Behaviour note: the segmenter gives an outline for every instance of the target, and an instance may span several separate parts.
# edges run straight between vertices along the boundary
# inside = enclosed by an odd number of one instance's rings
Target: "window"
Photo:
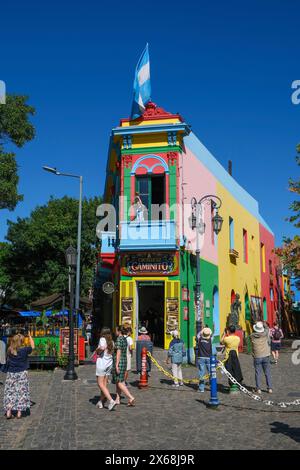
[[[274,301],[274,293],[272,287],[270,290],[270,300],[273,301]]]
[[[247,232],[244,228],[243,231],[243,259],[245,263],[248,263],[248,237]]]
[[[230,216],[229,219],[229,246],[230,250],[234,249],[234,222],[232,218]]]
[[[262,268],[262,272],[266,273],[265,272],[266,270],[265,259],[265,246],[262,242],[261,244],[261,258]]]
[[[273,272],[272,264],[272,260],[269,260],[269,274],[272,274]]]
[[[165,203],[165,176],[161,175],[153,176],[147,175],[145,176],[136,176],[136,191],[139,195],[142,202],[148,210],[148,219],[157,220],[161,220],[165,219],[165,207],[160,210],[157,208]]]

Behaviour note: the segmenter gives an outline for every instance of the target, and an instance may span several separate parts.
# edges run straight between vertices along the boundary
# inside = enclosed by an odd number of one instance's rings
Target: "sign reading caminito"
[[[122,261],[122,273],[125,275],[136,275],[134,276],[143,275],[174,275],[178,273],[178,259],[177,254],[155,253],[146,253],[148,254],[143,254],[125,255]]]

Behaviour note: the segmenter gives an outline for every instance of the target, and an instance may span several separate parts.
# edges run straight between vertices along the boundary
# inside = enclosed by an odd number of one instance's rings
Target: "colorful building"
[[[109,147],[104,202],[113,206],[116,212],[107,218],[108,226],[97,234],[103,240],[98,267],[97,286],[102,302],[99,312],[100,324],[108,323],[112,326],[119,323],[131,324],[136,337],[139,324],[146,320],[150,330],[155,330],[155,344],[167,349],[171,337],[170,333],[174,328],[179,329],[189,351],[189,358],[193,356],[196,310],[195,292],[196,278],[196,237],[189,225],[192,196],[198,200],[205,195],[216,195],[223,201],[219,212],[223,219],[223,228],[217,237],[212,230],[212,218],[216,211],[213,204],[203,204],[202,208],[205,231],[201,238],[201,261],[200,266],[202,322],[214,330],[214,341],[218,342],[226,324],[232,302],[239,293],[241,304],[239,323],[245,334],[250,333],[250,324],[256,317],[274,321],[280,277],[275,275],[276,261],[273,253],[274,239],[272,232],[260,215],[257,201],[244,190],[205,147],[191,131],[190,127],[179,114],[172,114],[150,102],[141,118],[134,120],[122,119],[119,126],[112,130]],[[101,287],[106,280],[114,283],[115,291],[109,302]]]

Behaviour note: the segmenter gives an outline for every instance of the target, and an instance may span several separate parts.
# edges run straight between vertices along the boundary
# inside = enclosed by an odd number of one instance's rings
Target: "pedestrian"
[[[271,349],[274,361],[273,363],[277,364],[278,363],[279,355],[279,351],[281,348],[281,341],[284,336],[282,331],[277,322],[274,322],[273,327],[270,332],[271,340]]]
[[[168,364],[171,358],[172,370],[172,374],[174,377],[174,382],[173,386],[178,387],[183,386],[182,367],[183,359],[186,355],[186,353],[183,340],[179,338],[179,332],[176,330],[172,330],[171,334],[173,338],[169,346],[168,354],[166,362]]]
[[[238,356],[238,349],[240,342],[240,337],[235,335],[236,329],[234,325],[230,325],[229,327],[225,329],[221,339],[221,344],[225,345],[225,360],[226,362],[228,358],[231,350],[237,351],[236,352]]]
[[[240,337],[235,335],[236,329],[235,325],[230,325],[224,332],[221,339],[221,344],[225,344],[225,367],[228,371],[238,383],[242,383],[243,379],[242,373],[239,361],[238,354],[238,349],[240,342]],[[230,388],[233,384],[229,379]]]
[[[127,327],[126,337],[127,345],[127,366],[125,376],[125,382],[126,386],[128,385],[127,382],[129,373],[131,369],[131,361],[133,353],[133,349],[134,345],[132,337],[131,338],[132,333],[132,329],[131,327]]]
[[[254,360],[256,391],[257,393],[261,394],[261,371],[263,370],[266,380],[268,391],[270,393],[272,393],[271,375],[270,368],[270,347],[268,341],[268,330],[264,326],[263,322],[259,321],[253,326],[253,332],[250,336],[252,347],[252,352]]]
[[[6,370],[7,374],[5,383],[4,394],[4,408],[7,420],[13,417],[12,411],[17,411],[17,417],[19,420],[22,416],[22,413],[31,408],[28,374],[29,364],[28,357],[34,349],[34,342],[31,336],[29,334],[28,337],[30,346],[24,346],[25,338],[22,334],[16,334],[11,338],[7,352],[6,365]]]
[[[88,319],[85,330],[87,343],[88,343],[88,346],[90,346],[91,337],[92,325],[91,321],[89,320]]]
[[[128,399],[128,403],[127,406],[135,406],[135,398],[131,394],[127,388],[125,381],[125,376],[127,365],[127,341],[125,336],[128,330],[123,326],[119,326],[116,328],[116,332],[117,338],[115,344],[113,359],[112,382],[116,384],[116,394],[117,394],[115,402],[119,405],[120,403],[121,391],[125,394]]]
[[[198,338],[198,356],[199,378],[199,392],[204,393],[205,385],[205,381],[203,378],[206,372],[210,375],[210,358],[212,354],[212,330],[208,327],[204,327],[200,332]]]
[[[151,339],[146,328],[147,327],[142,326],[139,330],[139,334],[137,340],[142,341],[151,341]]]
[[[111,411],[116,404],[112,398],[108,388],[108,379],[112,369],[113,361],[113,355],[114,344],[112,338],[111,330],[105,327],[101,330],[99,343],[98,347],[95,352],[98,356],[96,362],[96,370],[97,382],[101,393],[100,398],[96,406],[100,409],[102,409],[105,401],[108,400],[108,409]]]

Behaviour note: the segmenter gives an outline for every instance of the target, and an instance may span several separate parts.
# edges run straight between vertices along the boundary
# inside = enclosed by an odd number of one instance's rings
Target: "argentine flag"
[[[151,91],[150,72],[150,62],[149,57],[148,42],[146,47],[140,58],[135,71],[134,88],[133,105],[132,103],[131,119],[135,119],[141,116],[145,110],[145,106],[150,100]]]

